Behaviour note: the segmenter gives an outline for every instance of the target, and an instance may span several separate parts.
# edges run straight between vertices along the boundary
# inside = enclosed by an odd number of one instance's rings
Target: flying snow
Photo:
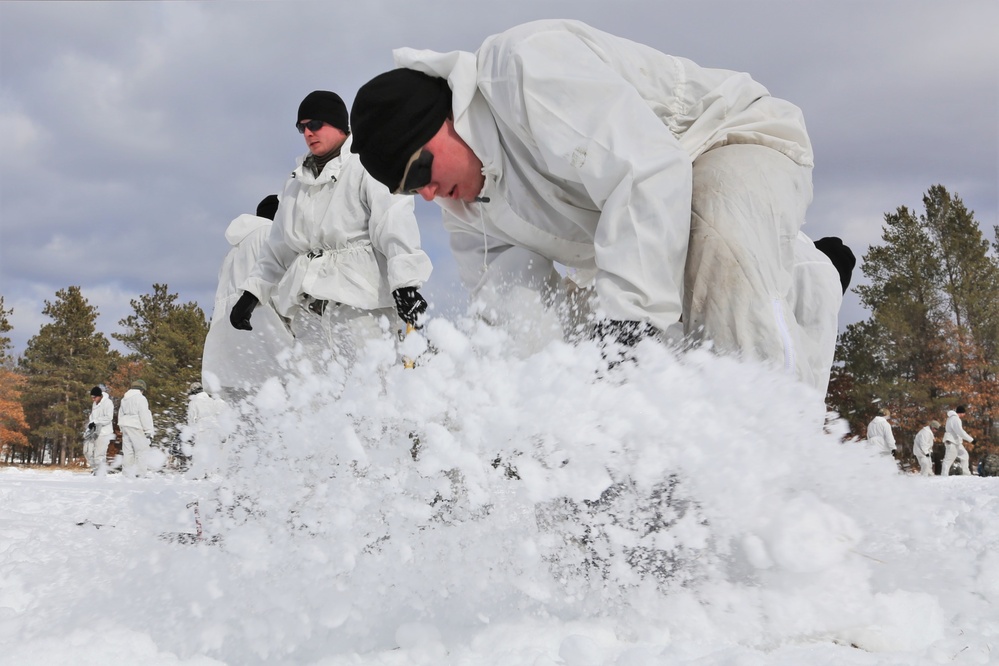
[[[999,657],[999,479],[974,477],[924,478],[899,472],[893,460],[845,437],[844,423],[823,413],[821,397],[775,371],[696,349],[682,352],[644,341],[630,360],[608,370],[597,346],[554,343],[525,356],[507,334],[469,319],[435,319],[397,348],[389,340],[372,342],[350,370],[288,358],[288,377],[264,383],[229,411],[223,469],[207,480],[162,473],[140,480],[9,469],[0,478],[0,650],[10,664],[536,664],[540,665],[988,663]],[[404,368],[401,357],[416,358],[416,368]]]

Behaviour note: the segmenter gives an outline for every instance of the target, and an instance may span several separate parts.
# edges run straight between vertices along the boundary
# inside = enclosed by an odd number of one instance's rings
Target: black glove
[[[897,459],[898,457],[898,451],[893,449],[891,452],[892,457]]]
[[[839,237],[826,237],[813,242],[815,247],[828,256],[839,274],[843,293],[845,294],[849,286],[853,271],[856,265],[856,258],[851,249],[843,243]]]
[[[598,322],[594,328],[594,338],[606,344],[613,342],[626,347],[633,347],[640,341],[648,337],[654,337],[657,333],[656,329],[648,323],[637,321],[605,319]]]
[[[412,326],[417,327],[417,318],[427,310],[428,304],[415,287],[401,287],[392,292],[398,313],[401,319]]]
[[[96,424],[92,422],[91,421],[88,425],[88,430],[92,431],[96,429]]]
[[[593,338],[599,342],[601,349],[601,354],[607,365],[607,369],[613,369],[626,361],[635,362],[633,347],[644,338],[657,336],[657,330],[648,323],[637,321],[604,319],[596,323],[593,330]]]
[[[235,329],[251,331],[250,319],[253,311],[259,302],[256,296],[245,290],[231,310],[229,318],[231,324]]]

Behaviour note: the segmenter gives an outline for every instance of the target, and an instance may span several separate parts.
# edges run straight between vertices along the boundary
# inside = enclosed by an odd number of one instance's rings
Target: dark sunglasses
[[[411,157],[406,166],[399,186],[394,194],[417,194],[418,190],[429,184],[432,179],[432,172],[433,154],[424,149],[420,149]]]
[[[311,120],[307,122],[297,122],[296,127],[300,134],[304,134],[305,130],[307,129],[313,132],[317,131],[325,124],[324,121],[318,120]]]

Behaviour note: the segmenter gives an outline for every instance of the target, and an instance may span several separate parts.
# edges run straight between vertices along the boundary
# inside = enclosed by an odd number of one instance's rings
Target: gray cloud
[[[304,146],[292,125],[299,100],[312,89],[337,89],[349,104],[356,89],[370,77],[392,66],[391,48],[405,46],[442,50],[474,50],[484,37],[523,21],[556,16],[570,17],[709,66],[748,71],[773,92],[802,106],[816,149],[815,196],[806,229],[812,236],[839,235],[861,255],[880,239],[882,216],[903,204],[919,210],[923,192],[938,182],[962,197],[987,232],[998,223],[999,146],[999,46],[994,37],[999,5],[992,0],[962,0],[946,3],[919,0],[702,2],[466,2],[382,0],[365,3],[71,3],[39,2],[0,3],[0,292],[14,309],[12,338],[19,353],[44,320],[40,310],[58,289],[77,284],[100,311],[99,328],[109,335],[130,311],[129,302],[159,282],[211,313],[218,267],[227,247],[222,235],[228,222],[280,187]],[[425,245],[436,265],[428,291],[440,302],[458,303],[455,273],[434,205],[418,204]],[[867,317],[850,295],[841,314],[841,325]]]

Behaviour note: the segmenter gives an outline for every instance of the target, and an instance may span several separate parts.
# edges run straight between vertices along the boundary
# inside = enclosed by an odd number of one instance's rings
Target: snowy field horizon
[[[637,347],[637,360],[606,371],[596,345],[551,343],[539,349],[469,319],[435,319],[396,349],[389,341],[369,344],[349,374],[334,366],[317,373],[306,360],[288,355],[286,381],[269,380],[233,408],[221,473],[207,480],[160,472],[144,479],[10,468],[0,468],[0,661],[15,666],[113,664],[214,666],[218,664],[572,666],[671,664],[781,666],[809,664],[986,664],[999,662],[999,477],[924,477],[900,472],[894,461],[854,439],[843,442],[845,423],[823,415],[822,397],[773,370],[696,350],[680,353],[647,341]],[[403,368],[399,354],[420,360],[414,369]]]

